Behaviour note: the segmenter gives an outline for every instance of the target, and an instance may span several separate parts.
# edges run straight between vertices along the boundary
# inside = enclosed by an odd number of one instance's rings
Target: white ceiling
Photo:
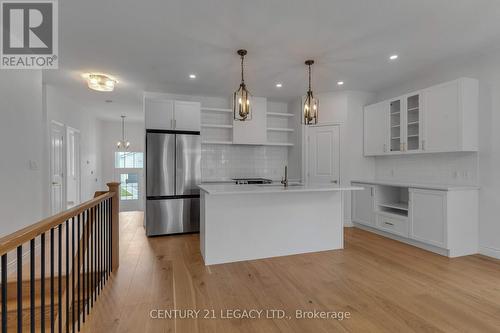
[[[121,114],[140,118],[142,91],[161,91],[173,93],[211,95],[230,95],[239,83],[239,60],[235,52],[239,47],[249,49],[246,61],[246,83],[253,94],[285,101],[305,93],[307,73],[304,60],[311,58],[316,61],[313,70],[313,91],[320,92],[338,90],[336,83],[340,79],[346,82],[341,89],[374,91],[395,84],[432,63],[494,45],[500,41],[500,0],[315,0],[311,1],[283,0],[65,0],[59,2],[60,24],[60,69],[44,71],[44,82],[55,85],[88,108],[96,111],[102,117],[117,117]],[[116,76],[120,81],[114,93],[101,93],[88,90],[79,74],[88,71],[105,72]],[[388,62],[388,56],[394,53],[401,55],[397,62]],[[189,73],[197,73],[197,80],[188,80]],[[284,83],[281,89],[274,87],[277,81]],[[111,99],[114,103],[105,103],[105,99]]]

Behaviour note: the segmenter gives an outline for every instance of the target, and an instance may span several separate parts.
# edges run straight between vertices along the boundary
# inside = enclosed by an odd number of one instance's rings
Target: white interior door
[[[50,195],[51,203],[51,214],[53,215],[65,210],[65,180],[64,175],[65,161],[64,144],[65,130],[64,125],[55,122],[51,122],[50,131],[50,172],[51,182],[50,187],[51,191]]]
[[[66,194],[66,208],[70,208],[75,206],[79,204],[81,200],[80,195],[80,186],[81,181],[80,176],[80,132],[73,128],[67,127],[67,145],[66,153],[67,160],[66,167],[67,165],[66,180],[67,187]]]
[[[317,127],[308,127],[308,179],[309,183],[318,184],[340,184],[340,156],[339,152],[340,148],[339,126],[317,126]]]

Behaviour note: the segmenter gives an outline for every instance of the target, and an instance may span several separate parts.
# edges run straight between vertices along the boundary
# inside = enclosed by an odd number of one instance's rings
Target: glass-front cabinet
[[[389,129],[390,127],[389,142],[390,152],[394,152],[417,151],[421,149],[421,97],[420,93],[410,94],[399,99],[390,100],[389,121]]]
[[[421,127],[421,121],[420,123],[421,110],[420,106],[421,102],[420,94],[414,94],[406,97],[406,130],[404,146],[404,151],[415,151],[421,149],[420,145],[421,139],[420,131]]]
[[[389,116],[390,124],[390,152],[402,151],[402,131],[403,125],[402,127],[403,122],[402,109],[402,99],[398,99],[390,102],[390,112]]]

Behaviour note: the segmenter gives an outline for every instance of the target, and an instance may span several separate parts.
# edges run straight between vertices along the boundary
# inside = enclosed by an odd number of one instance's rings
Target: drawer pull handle
[[[384,224],[392,226],[394,226],[394,224],[389,222],[384,222]]]

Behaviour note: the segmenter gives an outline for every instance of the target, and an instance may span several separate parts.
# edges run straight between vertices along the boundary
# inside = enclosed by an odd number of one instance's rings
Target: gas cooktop
[[[237,184],[271,184],[272,182],[272,180],[263,178],[237,178],[233,179],[236,183]]]

